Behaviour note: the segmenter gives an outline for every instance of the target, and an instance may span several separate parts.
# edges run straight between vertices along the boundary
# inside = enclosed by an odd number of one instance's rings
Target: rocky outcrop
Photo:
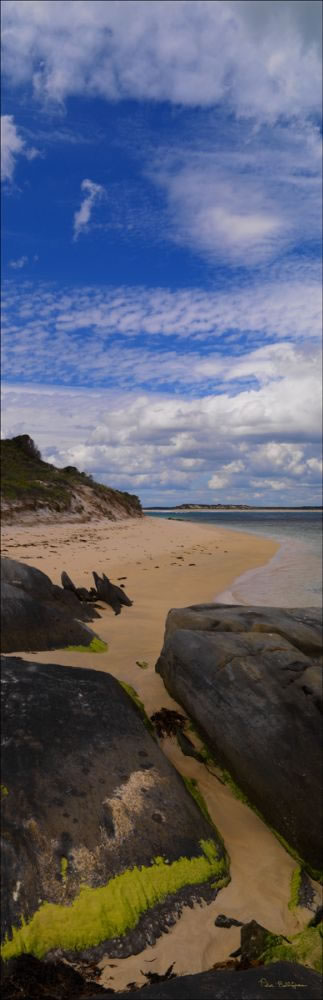
[[[196,724],[219,763],[227,769],[253,805],[257,807],[267,821],[305,861],[315,875],[322,866],[321,839],[321,781],[322,767],[321,744],[322,706],[321,667],[318,657],[321,647],[321,619],[319,609],[292,609],[252,608],[216,605],[204,605],[171,611],[167,620],[164,646],[156,667],[170,693],[183,707]]]
[[[28,995],[28,1000],[84,1000],[95,1000],[115,994],[118,1000],[128,1000],[130,995],[143,1000],[213,1000],[268,1000],[269,996],[273,1000],[322,1000],[322,981],[321,976],[309,969],[295,963],[281,962],[240,972],[228,969],[178,977],[130,991],[117,993],[112,989],[104,989],[93,982],[87,982],[67,964],[40,962],[31,956],[23,956],[10,964],[2,986],[2,1000],[20,1000]]]
[[[3,862],[2,953],[5,961],[25,951],[41,958],[52,955],[70,957],[106,954],[121,956],[139,952],[174,923],[183,906],[195,899],[213,899],[219,886],[228,880],[228,860],[220,837],[187,790],[183,781],[164,756],[146,726],[132,689],[130,697],[114,677],[98,671],[27,662],[13,657],[2,657],[2,752]]]
[[[302,609],[240,606],[216,604],[195,605],[181,609],[172,609],[167,616],[165,632],[165,639],[174,631],[181,629],[199,630],[211,632],[250,633],[273,634],[280,635],[306,655],[320,656],[322,652],[322,611],[316,607]]]
[[[123,518],[142,516],[142,507],[138,497],[127,492],[117,490],[94,481],[92,477],[72,466],[59,469],[42,459],[38,449],[28,434],[1,441],[1,510],[2,520],[11,523],[18,522],[27,524],[58,521],[81,522],[104,518],[115,521]]]
[[[1,561],[1,648],[3,652],[32,651],[79,646],[90,647],[94,643],[98,649],[105,647],[99,638],[85,623],[101,617],[93,606],[80,602],[76,594],[53,584],[48,576],[37,569],[5,557]]]

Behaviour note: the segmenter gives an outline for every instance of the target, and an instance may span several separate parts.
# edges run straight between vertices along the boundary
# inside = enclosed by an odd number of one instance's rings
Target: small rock
[[[243,926],[243,922],[233,918],[228,917],[223,914],[219,914],[214,922],[216,927],[229,928],[233,926]]]

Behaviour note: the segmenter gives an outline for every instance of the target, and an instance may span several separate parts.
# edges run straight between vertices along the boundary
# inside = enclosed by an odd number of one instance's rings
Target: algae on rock
[[[96,946],[110,938],[119,937],[136,926],[142,914],[186,886],[198,885],[215,878],[221,881],[227,874],[226,857],[219,858],[215,842],[210,839],[200,841],[201,855],[190,858],[181,858],[171,863],[160,857],[155,858],[152,866],[134,867],[111,879],[106,886],[95,888],[81,887],[79,894],[69,906],[44,902],[28,922],[22,921],[21,927],[12,929],[12,937],[5,940],[1,950],[2,958],[6,960],[27,952],[41,959],[49,952],[59,948],[76,951]]]
[[[293,937],[287,942],[283,939],[268,933],[266,946],[264,951],[260,958],[264,960],[264,964],[270,964],[271,962],[288,961],[309,966],[319,973],[323,973],[322,947],[323,943],[322,939],[323,935],[322,924],[317,927],[307,927]]]

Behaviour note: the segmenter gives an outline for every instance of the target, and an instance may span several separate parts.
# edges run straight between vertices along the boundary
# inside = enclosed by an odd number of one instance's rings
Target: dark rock
[[[269,931],[261,925],[255,920],[252,920],[242,926],[241,933],[241,959],[249,965],[254,961],[258,960],[264,953],[268,944]],[[283,943],[283,938],[280,939]]]
[[[309,923],[309,927],[315,927],[319,925],[323,920],[323,907],[321,904],[316,910],[316,911],[313,917]]]
[[[37,569],[4,557],[1,561],[2,584],[1,589],[1,648],[3,652],[31,651],[60,648],[72,645],[88,646],[97,635],[78,619],[84,622],[100,617],[94,608],[82,606],[76,595],[72,591],[61,588],[53,584],[48,576]]]
[[[67,571],[62,571],[61,575],[61,579],[62,587],[65,589],[74,593],[76,592],[76,588],[73,582],[66,572]]]
[[[173,609],[168,613],[165,632],[165,639],[177,629],[195,629],[204,631],[235,632],[256,632],[280,635],[287,639],[291,644],[307,655],[319,656],[322,652],[322,612],[320,608],[288,609],[265,607],[252,607],[216,604],[195,605],[185,608]]]
[[[184,755],[192,757],[200,762],[204,762],[203,755],[196,749],[194,745],[191,741],[181,729],[178,729],[177,734],[177,740],[180,747]]]
[[[243,926],[242,922],[234,918],[227,917],[223,914],[219,914],[216,918],[214,922],[216,927],[226,928],[230,928],[233,926]]]
[[[322,980],[318,974],[307,968],[293,963],[280,962],[263,967],[254,968],[243,972],[230,970],[210,971],[198,974],[165,979],[162,977],[155,983],[136,989],[135,984],[131,984],[133,990],[115,994],[119,1000],[127,1000],[131,994],[143,1000],[213,1000],[264,1000],[269,997],[275,1000],[322,1000]],[[41,962],[32,956],[23,955],[7,964],[5,977],[2,981],[1,1000],[75,1000],[96,1000],[113,995],[115,991],[86,980],[67,964],[60,962]]]
[[[95,572],[93,572],[94,582],[95,582],[98,598],[108,604],[114,610],[116,615],[120,614],[122,605],[128,606],[132,606],[133,602],[130,600],[122,589],[116,585],[112,584],[110,580],[103,574],[102,578]]]
[[[312,869],[322,869],[321,831],[322,827],[321,775],[322,771],[320,694],[321,666],[301,650],[319,652],[319,608],[284,612],[280,609],[222,607],[214,605],[172,611],[168,617],[164,647],[156,666],[168,690],[195,722],[218,762],[227,769],[253,805],[259,809],[269,824],[282,835]],[[175,627],[175,622],[191,624],[192,628]]]
[[[92,603],[98,599],[97,591],[93,588],[89,590],[85,588],[77,588],[73,582],[64,570],[61,575],[61,580],[63,589],[68,592],[75,594],[79,601],[84,602],[88,602]]]
[[[2,852],[3,874],[2,937],[21,924],[22,917],[28,925],[37,910],[39,925],[33,944],[24,936],[24,950],[32,952],[37,945],[37,955],[73,957],[74,952],[86,960],[103,953],[119,957],[140,951],[154,940],[191,900],[215,898],[214,880],[221,879],[228,868],[223,844],[186,789],[185,784],[163,754],[143,723],[142,713],[113,677],[98,671],[27,662],[14,657],[2,658],[3,759],[2,764],[3,848]],[[101,897],[93,903],[88,928],[98,921],[98,940],[84,936],[84,917],[67,943],[61,935],[62,916],[57,917],[59,929],[42,936],[42,901],[71,907],[83,884],[95,889],[106,885],[123,873],[128,873],[123,882],[121,918],[118,925],[114,903],[108,895],[101,910]],[[180,859],[187,859],[182,884],[174,883],[172,864]],[[211,841],[220,864],[207,864],[201,841]],[[141,867],[150,868],[149,877],[154,887],[149,910],[149,886],[143,889]],[[158,887],[168,879],[169,895]],[[155,858],[164,859],[161,870]],[[196,885],[191,884],[194,866]]]
[[[298,892],[298,905],[311,910],[315,897],[315,891],[313,888],[312,882],[306,872],[302,869],[300,876],[300,882]]]
[[[1,994],[2,1000],[69,1000],[75,997],[79,1000],[84,1000],[93,995],[94,990],[97,997],[106,996],[115,991],[105,990],[93,981],[87,981],[68,964],[61,962],[42,962],[33,956],[25,954],[4,964],[1,987]]]
[[[244,971],[226,970],[211,971],[193,975],[178,977],[170,981],[154,985],[148,985],[134,992],[134,996],[146,1000],[207,1000],[269,1000],[283,1000],[322,1000],[322,979],[320,975],[305,967],[293,963],[279,962],[263,967],[259,967]],[[129,993],[118,993],[118,1000],[129,998]],[[95,991],[90,999],[95,1000]]]

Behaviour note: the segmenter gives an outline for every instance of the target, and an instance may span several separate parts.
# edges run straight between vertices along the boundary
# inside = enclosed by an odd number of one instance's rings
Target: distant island
[[[15,522],[32,523],[44,521],[69,521],[82,522],[105,518],[113,521],[128,517],[140,517],[143,513],[140,501],[137,496],[114,489],[94,481],[92,476],[80,471],[75,466],[67,466],[60,469],[43,460],[37,447],[28,433],[1,441],[1,513],[3,522]]]
[[[308,505],[298,506],[267,505],[263,506],[240,504],[202,504],[186,503],[174,506],[152,506],[143,508],[144,511],[172,511],[176,512],[187,511],[220,510],[246,511],[253,510],[280,510],[311,511],[321,511],[323,508],[319,506]]]

